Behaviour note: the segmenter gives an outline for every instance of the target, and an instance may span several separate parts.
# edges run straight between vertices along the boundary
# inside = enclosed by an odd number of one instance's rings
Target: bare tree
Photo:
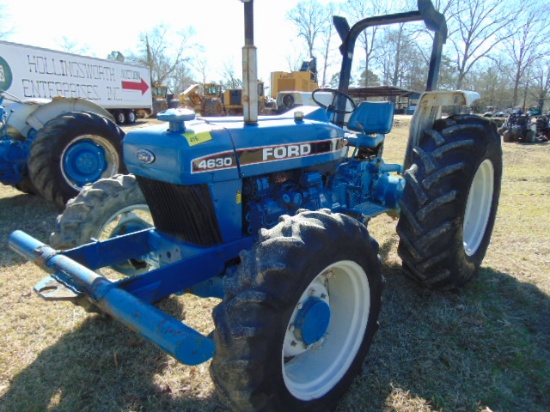
[[[416,52],[414,38],[411,33],[407,31],[406,23],[400,23],[386,28],[383,40],[383,45],[379,48],[385,51],[380,57],[383,68],[383,83],[387,85],[398,87],[409,86],[404,84],[404,80],[407,76],[410,67],[418,66],[418,55]]]
[[[502,62],[497,60],[490,59],[476,66],[470,73],[472,88],[482,96],[476,103],[478,110],[483,112],[488,111],[492,112],[501,110],[510,107],[512,99],[507,80],[502,68]]]
[[[454,48],[457,73],[456,89],[461,89],[464,85],[465,78],[475,64],[481,60],[490,56],[494,47],[506,39],[507,34],[502,31],[510,25],[515,25],[514,20],[518,9],[505,1],[499,0],[462,0],[454,3],[451,8],[452,12],[451,17],[447,20],[451,28],[451,32],[456,34],[448,37]]]
[[[316,44],[321,42],[320,53],[323,57],[321,67],[321,81],[324,85],[327,81],[327,71],[330,65],[331,55],[331,47],[333,35],[332,18],[334,7],[333,5],[326,6],[317,0],[308,0],[300,3],[287,13],[287,19],[296,25],[298,32],[298,37],[305,41],[310,58],[315,58]]]
[[[107,57],[108,60],[123,62],[125,61],[125,58],[123,54],[119,51],[111,51]]]
[[[333,35],[334,31],[333,30],[332,17],[335,13],[335,9],[333,4],[328,4],[326,11],[326,16],[328,23],[327,23],[324,31],[320,35],[320,40],[321,44],[320,53],[322,58],[321,81],[322,87],[328,83],[328,76],[327,72],[329,68],[332,64],[331,60],[331,56],[334,55],[332,46],[334,37]]]
[[[510,26],[505,29],[506,36],[502,44],[503,48],[503,55],[507,57],[511,62],[511,66],[512,70],[508,72],[513,85],[513,97],[512,104],[515,108],[519,103],[519,93],[521,85],[528,82],[527,73],[537,61],[550,54],[548,43],[548,38],[549,34],[545,10],[534,6],[531,2],[522,3],[522,9],[517,11],[516,24],[512,27]]]
[[[374,26],[368,28],[361,33],[358,39],[365,56],[365,62],[362,68],[367,75],[362,76],[364,82],[363,87],[369,87],[369,79],[373,77],[368,75],[371,70],[371,65],[373,57],[376,51],[376,46],[377,34],[381,31],[381,26]],[[347,4],[347,10],[351,18],[358,20],[368,17],[384,14],[388,12],[388,4],[384,2],[366,2],[362,0],[350,0]]]
[[[205,56],[201,58],[197,59],[196,60],[193,65],[195,70],[198,74],[200,79],[200,82],[204,84],[205,83],[207,82],[208,72],[208,65],[209,67],[208,61]]]
[[[78,54],[85,54],[89,53],[89,48],[87,45],[83,45],[78,43],[71,40],[68,37],[64,36],[59,40],[57,42],[61,50],[71,53]]]
[[[546,101],[548,100],[550,93],[550,63],[549,59],[545,59],[545,61],[538,62],[533,69],[533,81],[534,85],[532,91],[533,96],[536,102],[538,109],[542,112]]]
[[[225,62],[223,66],[223,79],[222,83],[225,89],[237,89],[242,88],[242,79],[236,73],[235,68],[231,62]]]
[[[0,39],[4,39],[6,38],[13,33],[13,29],[9,25],[10,17],[8,13],[6,12],[6,8],[5,4],[0,4]]]
[[[307,56],[306,56],[296,48],[291,47],[287,53],[285,58],[288,72],[290,72],[299,70],[303,62],[303,61],[307,60]]]
[[[330,12],[327,12],[327,8],[317,0],[306,0],[308,1],[299,2],[296,7],[288,12],[287,17],[288,20],[295,24],[298,29],[298,37],[303,38],[307,45],[310,58],[314,56],[315,42],[322,33],[326,32],[328,27],[331,23],[330,18]]]
[[[189,56],[198,46],[192,42],[194,33],[191,28],[183,29],[173,34],[169,26],[162,24],[152,29],[150,32],[145,32],[140,34],[140,40],[142,48],[141,54],[127,56],[127,60],[146,65],[151,68],[152,83],[161,85],[174,86],[177,82],[175,77],[176,71],[180,77],[183,68],[190,60]]]

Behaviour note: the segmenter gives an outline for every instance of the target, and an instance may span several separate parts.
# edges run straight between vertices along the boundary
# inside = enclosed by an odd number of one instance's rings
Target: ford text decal
[[[255,164],[267,163],[271,162],[324,154],[341,151],[343,147],[343,139],[328,139],[330,140],[274,145],[257,147],[237,150],[237,159],[233,151],[222,152],[198,158],[192,160],[191,173],[199,173],[237,167],[237,162],[242,167]]]

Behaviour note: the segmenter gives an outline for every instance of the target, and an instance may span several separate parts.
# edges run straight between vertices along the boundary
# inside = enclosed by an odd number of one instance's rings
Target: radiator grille
[[[222,239],[212,201],[207,185],[196,185],[186,186],[173,184],[136,176],[137,180],[149,206],[155,226],[158,230],[182,240],[203,246],[208,246],[221,243]]]

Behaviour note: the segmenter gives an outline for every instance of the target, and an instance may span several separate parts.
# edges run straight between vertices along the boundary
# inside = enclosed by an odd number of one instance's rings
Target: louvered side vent
[[[181,186],[137,176],[138,182],[150,208],[155,227],[160,231],[166,233],[179,239],[203,246],[208,246],[221,243],[222,239],[209,190],[206,185]]]

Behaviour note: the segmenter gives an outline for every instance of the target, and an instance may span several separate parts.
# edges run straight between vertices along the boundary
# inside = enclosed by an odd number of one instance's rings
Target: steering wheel
[[[326,88],[320,88],[312,91],[312,100],[318,105],[324,109],[330,111],[334,113],[341,113],[346,114],[351,113],[356,109],[356,105],[352,98],[347,94],[343,92],[336,89]],[[327,92],[333,94],[332,101],[329,105],[327,105],[318,100],[320,99],[316,97],[316,93]],[[351,103],[352,108],[351,110],[343,109],[345,110],[336,109],[335,104],[338,96],[343,97],[346,101],[345,107],[347,108],[347,100]]]

